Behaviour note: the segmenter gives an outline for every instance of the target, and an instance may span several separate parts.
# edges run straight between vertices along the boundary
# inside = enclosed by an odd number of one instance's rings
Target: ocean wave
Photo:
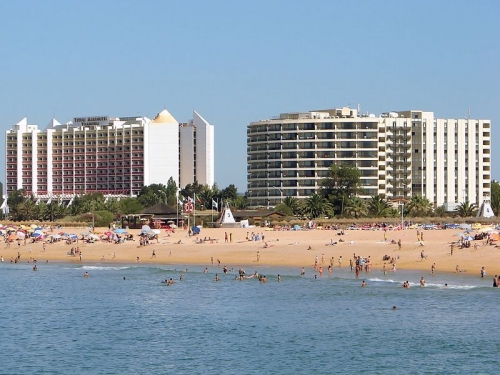
[[[89,270],[122,270],[132,268],[128,266],[91,266],[85,265],[81,267],[80,268],[80,269]]]

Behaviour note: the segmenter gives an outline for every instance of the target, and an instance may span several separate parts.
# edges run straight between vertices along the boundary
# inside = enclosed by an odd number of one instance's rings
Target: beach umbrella
[[[143,225],[141,231],[141,233],[147,233],[151,232],[151,230],[150,226],[146,225]]]
[[[55,239],[60,239],[61,237],[61,235],[57,234],[51,236]]]
[[[42,234],[37,232],[35,233],[33,233],[33,237],[38,238],[38,237],[42,236]]]
[[[17,235],[18,238],[24,239],[26,237],[26,233],[22,232],[23,231],[18,231],[16,235]]]
[[[170,224],[170,228],[175,229],[177,228],[177,225],[173,224]]]
[[[75,234],[71,234],[68,236],[72,239],[76,239],[79,237]]]
[[[196,226],[192,227],[192,230],[194,234],[199,234],[200,232],[200,228]]]

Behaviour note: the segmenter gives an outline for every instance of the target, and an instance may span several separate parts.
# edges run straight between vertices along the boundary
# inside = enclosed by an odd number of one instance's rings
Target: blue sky
[[[193,108],[216,127],[216,180],[221,189],[234,182],[240,192],[246,191],[246,128],[249,123],[285,112],[360,104],[362,112],[379,113],[392,110],[418,109],[435,112],[438,117],[464,118],[470,108],[472,118],[492,119],[493,178],[500,180],[499,149],[495,143],[500,116],[500,21],[500,1],[389,1],[296,1],[292,0],[214,1],[92,1],[20,1],[0,2],[0,110],[2,146],[0,180],[4,181],[5,131],[24,117],[44,128],[54,115],[61,123],[78,116],[102,115],[117,116],[143,115],[151,117],[166,107],[179,122],[190,120]]]

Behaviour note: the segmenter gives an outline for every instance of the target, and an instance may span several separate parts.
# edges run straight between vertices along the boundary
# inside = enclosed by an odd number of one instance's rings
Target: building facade
[[[200,181],[213,181],[214,162],[213,127],[204,120],[211,132],[211,147],[191,147],[187,152],[179,147],[184,144],[182,128],[177,121],[167,110],[163,110],[152,120],[146,117],[127,117],[113,118],[106,116],[78,117],[65,124],[52,120],[44,130],[40,130],[37,125],[30,125],[26,117],[6,132],[6,193],[21,189],[41,199],[50,199],[54,197],[69,199],[76,195],[97,192],[107,195],[126,196],[136,196],[143,186],[155,183],[166,184],[171,176],[179,187],[180,175],[196,178]],[[194,169],[190,160],[182,159],[186,154],[197,160],[202,160],[211,162],[208,169],[198,168]],[[199,115],[194,111],[193,127],[197,127]]]
[[[491,192],[491,120],[467,119],[436,119],[433,112],[411,111],[388,112],[381,115],[359,115],[356,110],[347,107],[301,113],[285,113],[276,118],[252,122],[247,128],[247,172],[248,198],[251,206],[275,206],[286,196],[305,198],[319,189],[321,180],[326,177],[331,164],[353,166],[360,170],[363,193],[366,198],[379,194],[388,199],[409,199],[415,195],[426,196],[435,207],[443,205],[449,210],[453,210],[460,202],[468,201],[479,205]]]
[[[209,123],[194,110],[193,118],[189,123],[181,124],[180,129],[180,153],[181,157],[180,174],[180,186],[184,186],[191,184],[195,181],[202,185],[212,186],[215,182],[214,169],[214,126]]]

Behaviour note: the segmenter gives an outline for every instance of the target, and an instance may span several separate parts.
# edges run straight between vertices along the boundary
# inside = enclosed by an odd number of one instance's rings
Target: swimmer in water
[[[89,277],[89,273],[87,272],[85,272],[84,275],[85,278],[88,278]]]
[[[364,281],[366,280],[363,280],[361,285],[362,287],[366,287],[367,285],[368,284]]]

